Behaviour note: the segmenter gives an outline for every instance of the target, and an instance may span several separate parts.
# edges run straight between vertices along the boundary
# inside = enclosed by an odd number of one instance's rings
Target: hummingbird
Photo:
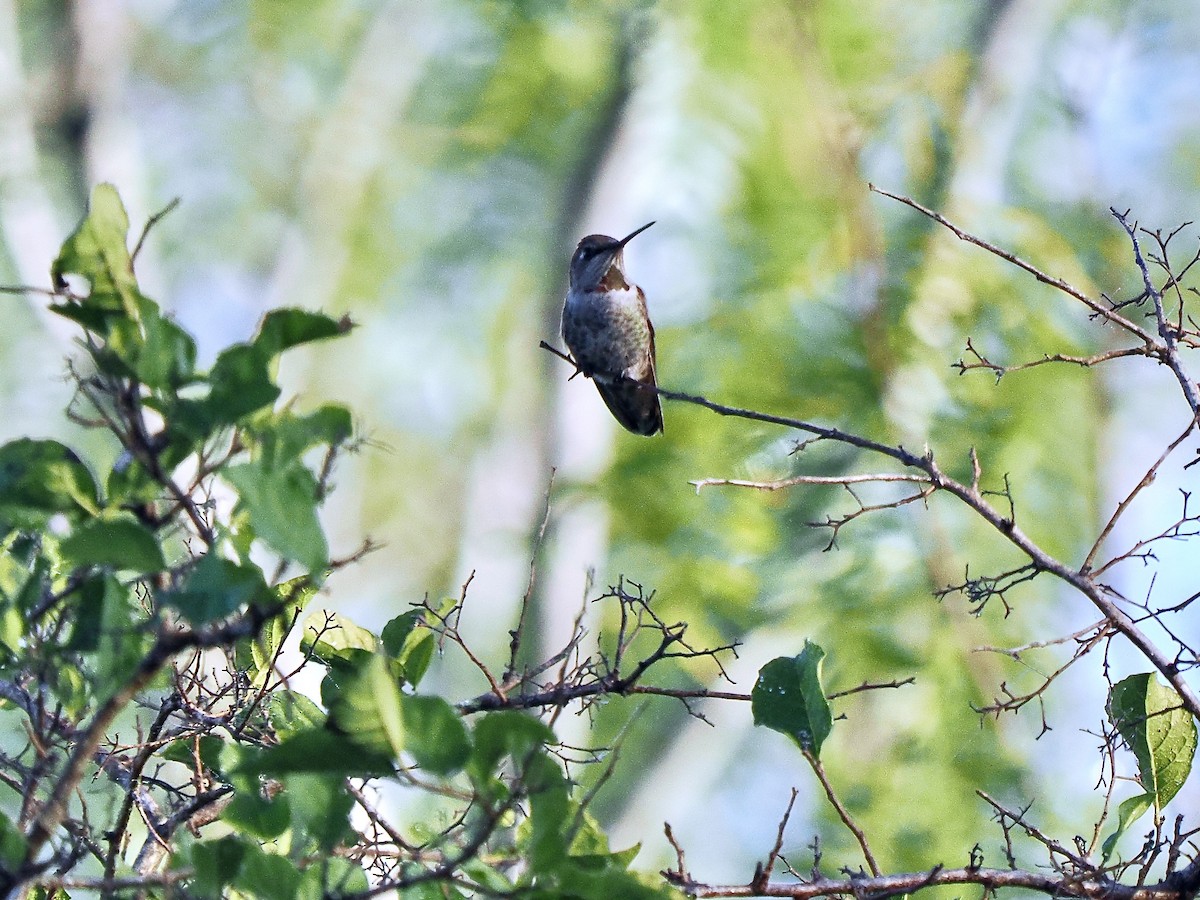
[[[650,436],[663,431],[663,421],[656,381],[654,330],[647,311],[644,291],[626,278],[622,250],[629,241],[655,223],[650,222],[618,240],[606,235],[593,234],[580,239],[569,266],[569,285],[561,318],[561,334],[580,372],[593,380],[608,409],[622,426],[635,434]]]

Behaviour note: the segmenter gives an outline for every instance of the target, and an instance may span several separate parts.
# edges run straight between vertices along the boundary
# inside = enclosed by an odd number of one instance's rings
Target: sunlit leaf
[[[1177,794],[1190,773],[1197,743],[1196,721],[1183,707],[1179,696],[1148,673],[1129,676],[1111,687],[1108,704],[1109,718],[1131,749],[1138,762],[1140,783],[1159,811]]]
[[[307,653],[311,653],[319,660],[327,664],[337,660],[346,660],[350,658],[347,651],[355,650],[373,653],[378,649],[378,639],[368,630],[359,626],[342,615],[325,611],[317,611],[306,620],[301,635],[301,649]]]
[[[94,187],[85,218],[64,244],[50,271],[55,286],[64,286],[66,274],[84,275],[90,285],[90,293],[83,306],[106,312],[122,312],[129,318],[135,317],[136,283],[126,242],[129,222],[125,209],[114,186],[106,183]]]
[[[1116,848],[1117,843],[1129,827],[1154,806],[1154,798],[1151,794],[1145,793],[1125,800],[1118,807],[1117,825],[1113,831],[1104,841],[1102,847],[1103,859],[1106,863]]]

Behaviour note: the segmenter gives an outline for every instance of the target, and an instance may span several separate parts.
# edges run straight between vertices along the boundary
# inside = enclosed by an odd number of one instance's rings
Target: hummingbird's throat
[[[625,279],[621,270],[616,264],[612,264],[609,268],[597,286],[597,290],[610,291],[624,291],[629,289],[629,285]]]

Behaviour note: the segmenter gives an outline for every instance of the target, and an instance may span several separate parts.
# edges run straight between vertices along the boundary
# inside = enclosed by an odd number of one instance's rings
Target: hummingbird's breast
[[[624,376],[642,381],[652,370],[652,332],[642,291],[635,285],[624,283],[619,287],[584,290],[573,289],[568,292],[562,315],[562,336],[579,366],[588,375],[606,377]]]

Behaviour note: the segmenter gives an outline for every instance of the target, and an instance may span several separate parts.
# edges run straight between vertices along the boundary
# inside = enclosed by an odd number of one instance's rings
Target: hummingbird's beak
[[[623,248],[634,237],[643,232],[653,225],[656,221],[652,221],[637,229],[618,241],[616,244],[617,249]]]

